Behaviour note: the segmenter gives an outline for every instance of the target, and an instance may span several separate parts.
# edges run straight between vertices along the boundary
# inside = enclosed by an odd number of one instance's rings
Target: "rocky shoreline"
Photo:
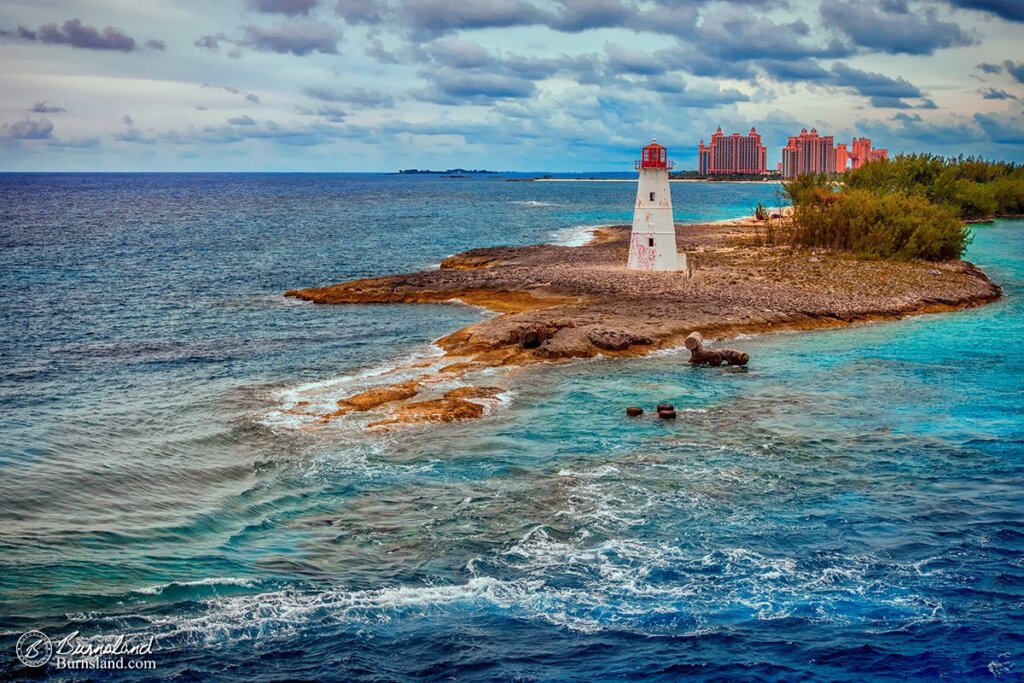
[[[591,242],[582,248],[545,245],[475,249],[446,258],[438,269],[289,291],[285,295],[321,304],[461,302],[481,306],[501,314],[448,335],[437,342],[451,361],[437,373],[341,399],[338,411],[318,417],[323,421],[352,411],[391,410],[369,426],[389,429],[399,424],[447,421],[480,416],[483,411],[464,405],[475,400],[470,394],[419,400],[433,383],[491,368],[597,356],[642,355],[661,348],[677,346],[695,329],[714,339],[756,332],[824,328],[977,306],[1001,297],[1001,289],[969,261],[925,262],[869,261],[838,253],[755,246],[753,219],[676,227],[678,248],[686,251],[692,268],[687,273],[656,273],[625,270],[630,226],[599,228]],[[490,386],[481,398],[484,402],[498,390]]]

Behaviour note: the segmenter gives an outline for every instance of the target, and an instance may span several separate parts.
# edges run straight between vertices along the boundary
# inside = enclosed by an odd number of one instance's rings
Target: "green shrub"
[[[997,206],[996,213],[1000,215],[1019,215],[1024,214],[1024,178],[1007,176],[995,180],[990,184],[991,190]]]
[[[840,188],[823,176],[804,176],[783,183],[783,192],[795,208],[789,238],[794,245],[851,251],[865,257],[943,259],[960,257],[970,240],[970,233],[962,221],[996,216],[1024,214],[1024,168],[1013,163],[991,162],[974,158],[944,158],[932,155],[918,154],[871,162],[845,174]]]
[[[938,205],[921,196],[909,195],[902,192],[876,192],[863,189],[846,189],[837,193],[822,183],[806,180],[784,185],[794,204],[793,225],[790,238],[794,245],[808,247],[821,247],[852,252],[865,257],[904,259],[919,258],[931,260],[959,258],[969,242],[969,231],[952,207]]]
[[[907,195],[922,196],[937,204],[952,206],[963,219],[973,219],[1022,213],[1020,198],[1024,191],[1024,168],[1013,163],[988,161],[974,158],[944,158],[932,155],[900,155],[893,159],[871,162],[847,173],[844,178],[845,187],[880,192],[899,192]]]

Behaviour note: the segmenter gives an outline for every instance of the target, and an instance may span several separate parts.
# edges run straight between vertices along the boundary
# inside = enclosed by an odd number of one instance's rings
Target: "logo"
[[[27,667],[36,668],[46,665],[51,659],[53,652],[53,646],[48,636],[41,631],[33,630],[25,633],[18,639],[16,646],[16,652],[18,659]]]

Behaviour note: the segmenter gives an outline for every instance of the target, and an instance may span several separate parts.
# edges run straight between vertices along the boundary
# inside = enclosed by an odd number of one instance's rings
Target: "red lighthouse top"
[[[646,146],[642,150],[642,158],[635,163],[635,168],[640,169],[653,168],[672,169],[675,165],[667,159],[667,150],[664,146],[657,144],[656,140],[652,140],[652,143]]]

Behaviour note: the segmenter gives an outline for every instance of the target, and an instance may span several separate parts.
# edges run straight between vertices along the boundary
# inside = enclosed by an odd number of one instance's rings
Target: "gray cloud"
[[[22,39],[50,44],[64,44],[79,48],[129,52],[136,49],[136,41],[119,29],[109,26],[102,30],[82,24],[80,18],[67,19],[60,27],[55,23],[44,25],[35,30],[31,30],[23,26],[18,27],[16,35]]]
[[[24,140],[40,140],[52,138],[52,134],[54,126],[49,120],[44,118],[34,119],[25,118],[13,124],[4,124],[0,130],[2,133],[2,137]]]
[[[757,64],[769,75],[778,80],[787,81],[812,82],[825,81],[832,79],[832,74],[811,58],[807,60],[797,61],[760,60]]]
[[[248,92],[239,88],[232,86],[218,84],[202,83],[201,87],[205,89],[211,89],[220,90],[237,95],[243,95],[245,100],[254,103],[260,103],[260,98],[258,94],[252,92]]]
[[[217,34],[209,34],[201,36],[194,42],[195,46],[206,50],[213,51],[219,50],[220,42],[235,42],[223,33],[219,33]]]
[[[66,108],[49,104],[44,101],[38,101],[28,110],[35,113],[62,113],[67,111]]]
[[[851,88],[861,95],[876,98],[914,98],[922,96],[921,91],[914,85],[902,78],[893,78],[877,73],[859,70],[839,61],[832,66],[833,84],[842,87]]]
[[[707,0],[681,3],[670,0],[639,5],[633,0],[553,0],[547,4],[518,0],[399,0],[391,4],[376,0],[338,0],[334,11],[351,25],[393,23],[418,40],[425,40],[461,30],[543,25],[554,30],[573,33],[602,28],[624,28],[683,36],[692,36],[700,5]]]
[[[740,102],[751,101],[749,96],[735,89],[722,89],[718,86],[691,88],[685,78],[678,74],[661,74],[648,77],[638,82],[625,85],[626,89],[641,89],[660,94],[662,103],[673,109],[686,108],[711,109]],[[651,100],[647,98],[633,98],[640,102]]]
[[[624,73],[642,75],[656,75],[666,72],[666,65],[663,59],[659,59],[657,55],[633,48],[606,43],[605,48],[608,67],[616,74]]]
[[[334,103],[343,102],[361,108],[389,108],[394,106],[394,97],[384,92],[359,88],[355,88],[344,91],[336,91],[328,88],[316,87],[309,87],[302,90],[306,96],[325,102]]]
[[[302,15],[308,15],[311,9],[317,5],[317,0],[248,0],[248,4],[250,8],[256,11],[266,13],[278,13],[291,16]]]
[[[690,46],[681,46],[658,51],[658,55],[666,60],[666,65],[672,69],[682,69],[694,75],[715,78],[729,78],[741,80],[754,80],[755,74],[750,63],[743,60],[734,60],[710,55],[701,49]]]
[[[522,0],[462,0],[454,3],[449,0],[405,0],[399,12],[400,16],[407,19],[415,33],[421,35],[434,35],[461,29],[502,28],[543,23],[547,15],[536,6]]]
[[[992,142],[999,144],[1019,145],[1024,143],[1024,120],[1019,113],[1007,114],[988,114],[976,113],[973,118]]]
[[[908,151],[926,151],[942,153],[957,153],[964,150],[963,145],[988,141],[986,135],[973,120],[955,117],[943,122],[930,122],[923,119],[919,114],[900,112],[891,117],[892,124],[878,121],[858,121],[855,128],[876,139],[901,141],[901,147]]]
[[[892,54],[933,54],[936,49],[977,44],[978,39],[955,23],[939,21],[935,8],[930,8],[922,12],[910,13],[904,4],[895,7],[896,11],[880,10],[865,2],[826,2],[821,5],[821,15],[826,24],[844,34],[859,46]]]
[[[455,68],[478,68],[490,66],[496,63],[496,59],[488,50],[478,43],[466,40],[445,39],[432,42],[424,46],[423,50],[426,55],[438,64]]]
[[[915,108],[912,105],[901,99],[896,97],[876,96],[870,98],[871,107],[878,108],[909,109]]]
[[[245,27],[245,36],[240,43],[257,50],[281,53],[289,53],[300,56],[315,52],[330,54],[336,54],[339,34],[333,27],[322,23],[309,21],[295,21],[267,28],[254,26]]]
[[[416,93],[419,99],[442,104],[482,104],[501,99],[531,97],[537,89],[531,80],[491,73],[470,72],[444,67],[426,75],[430,84],[426,90]]]
[[[699,28],[700,50],[711,56],[727,61],[769,59],[780,61],[797,61],[809,58],[839,58],[852,54],[852,48],[834,40],[826,44],[809,44],[803,41],[811,35],[809,25],[801,19],[788,23],[776,23],[769,18],[752,16],[749,11],[727,6],[705,17]]]
[[[221,42],[236,46],[236,50],[227,54],[237,58],[241,52],[238,48],[246,47],[260,51],[292,54],[301,56],[316,52],[327,54],[337,54],[337,43],[340,38],[339,32],[327,24],[306,19],[300,19],[279,24],[271,27],[245,26],[243,38],[233,38],[224,33],[202,35],[194,42],[196,46],[212,52],[219,51]]]
[[[256,121],[251,117],[247,115],[241,115],[243,116],[232,117],[227,120],[229,124],[239,126],[249,126],[256,125]]]
[[[380,0],[338,0],[335,6],[335,13],[340,16],[348,23],[354,25],[364,24],[371,25],[381,23],[389,12],[386,4]]]
[[[316,108],[307,108],[299,107],[296,111],[300,114],[306,116],[315,116],[324,118],[327,122],[340,123],[344,122],[348,114],[344,109],[331,105],[327,105]]]
[[[629,24],[632,18],[638,14],[637,8],[631,4],[625,4],[620,0],[557,0],[560,10],[556,15],[547,20],[553,28],[568,32],[577,32],[598,28],[621,27]]]
[[[973,9],[993,14],[1007,20],[1020,22],[1024,22],[1024,4],[1018,0],[950,0],[951,4],[956,7],[966,9]]]
[[[1007,72],[1013,76],[1018,82],[1024,83],[1024,62],[1017,63],[1011,60],[1006,60],[1003,64]]]
[[[986,73],[993,74],[997,74],[1002,72],[1003,68],[1001,65],[989,63],[979,63],[976,68]]]
[[[1018,99],[1016,96],[1004,90],[991,87],[977,91],[982,95],[983,99],[992,100],[1014,100]]]
[[[150,49],[160,51],[166,51],[166,44],[164,41],[155,39],[150,39],[145,42],[145,46]]]

